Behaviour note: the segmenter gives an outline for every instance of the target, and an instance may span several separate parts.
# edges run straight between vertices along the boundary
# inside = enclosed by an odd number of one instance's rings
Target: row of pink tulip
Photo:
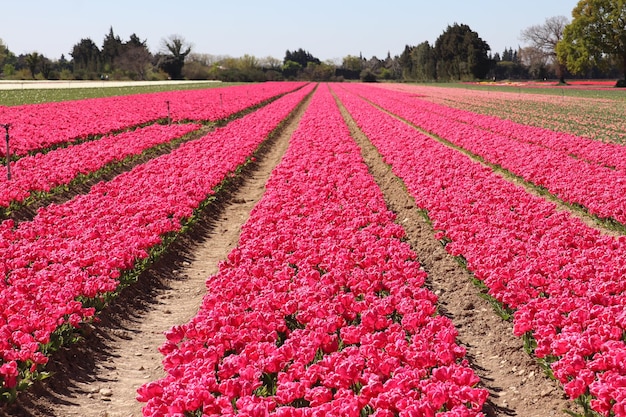
[[[119,134],[106,136],[96,141],[89,141],[73,146],[54,150],[47,153],[41,153],[31,156],[26,156],[11,164],[11,179],[4,177],[0,178],[0,207],[7,207],[13,203],[20,203],[24,201],[34,192],[48,192],[56,187],[68,184],[79,175],[88,175],[100,169],[109,164],[122,161],[129,157],[138,155],[148,149],[171,141],[200,128],[199,124],[178,124],[169,126],[156,124],[150,126]]]
[[[535,355],[550,362],[553,373],[572,399],[590,394],[592,408],[603,416],[626,416],[626,280],[626,237],[613,237],[604,235],[546,201],[505,180],[489,169],[376,108],[343,88],[337,86],[336,91],[360,127],[376,146],[397,175],[403,180],[419,207],[427,210],[439,238],[449,242],[446,247],[449,253],[465,258],[469,269],[488,286],[490,294],[507,307],[514,309],[514,330],[517,335],[531,335],[536,344]]]
[[[303,86],[301,82],[268,83],[196,90],[176,91],[49,103],[8,107],[0,107],[0,123],[10,125],[10,151],[12,155],[22,156],[32,152],[85,139],[91,136],[101,135],[160,120],[164,120],[169,116],[173,120],[217,121],[267,100]],[[0,149],[0,157],[6,157],[6,149],[3,145]]]
[[[626,170],[626,147],[620,144],[599,141],[565,132],[556,131],[540,127],[526,125],[488,115],[479,114],[434,103],[424,100],[410,93],[410,86],[408,91],[394,93],[394,98],[413,109],[441,115],[473,126],[491,131],[517,141],[531,143],[551,149],[573,157],[604,166],[621,170]]]
[[[617,170],[582,159],[572,157],[565,152],[557,151],[541,145],[514,140],[507,136],[478,127],[485,116],[467,112],[463,116],[464,121],[458,121],[460,110],[450,110],[450,116],[443,107],[427,102],[412,101],[415,105],[408,104],[401,93],[382,89],[362,87],[351,87],[350,91],[356,92],[391,112],[432,133],[482,158],[487,162],[501,167],[531,183],[544,188],[567,203],[584,206],[590,213],[602,218],[611,218],[626,225],[626,170]],[[524,127],[519,124],[516,135],[523,135]],[[476,120],[476,124],[469,121]]]
[[[455,343],[456,331],[450,320],[436,314],[436,296],[424,287],[426,277],[408,244],[402,241],[405,231],[393,222],[394,216],[386,207],[382,194],[369,172],[326,85],[319,87],[290,142],[289,149],[267,183],[266,192],[243,227],[239,244],[220,265],[218,274],[207,278],[207,292],[197,316],[185,325],[172,327],[162,348],[166,377],[140,387],[138,399],[147,403],[142,412],[146,416],[174,416],[191,415],[216,416],[402,416],[478,416],[488,393],[475,387],[479,380],[466,364],[464,349]]]
[[[17,384],[39,365],[47,362],[46,352],[57,331],[62,328],[75,327],[95,314],[94,308],[87,308],[77,300],[101,300],[104,295],[116,291],[124,272],[133,269],[137,262],[150,256],[151,249],[163,243],[165,237],[177,232],[203,202],[207,201],[221,183],[235,174],[237,169],[248,161],[262,142],[311,90],[312,86],[288,95],[197,140],[185,143],[172,152],[140,165],[108,182],[101,182],[92,187],[88,194],[80,195],[61,205],[51,205],[39,210],[34,220],[16,225],[10,219],[0,225],[0,306],[0,393],[14,391]]]
[[[465,88],[449,88],[432,85],[387,84],[386,86],[395,90],[408,92],[425,100],[446,106],[490,115],[524,124],[561,132],[565,132],[603,142],[622,143],[626,140],[626,121],[623,116],[626,112],[626,103],[620,97],[619,91],[606,91],[599,97],[581,96],[577,94],[571,95],[567,94],[569,87],[561,89],[562,95],[551,94],[548,90],[538,90],[532,93],[513,91],[495,91],[490,88],[481,89]]]

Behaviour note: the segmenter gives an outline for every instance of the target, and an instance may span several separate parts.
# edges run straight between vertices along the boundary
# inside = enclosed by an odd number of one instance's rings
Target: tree
[[[437,63],[435,55],[434,48],[426,41],[425,41],[415,47],[412,52],[411,57],[413,62],[414,74],[417,81],[431,81],[436,80],[437,76],[436,71],[436,67]]]
[[[565,28],[569,22],[568,18],[561,16],[554,16],[546,19],[543,25],[534,25],[522,30],[520,38],[524,41],[530,44],[529,48],[535,49],[535,53],[527,50],[528,55],[536,57],[539,55],[543,55],[547,62],[554,65],[555,71],[560,83],[565,83],[564,77],[565,71],[565,67],[564,62],[559,60],[557,54],[556,47],[563,37],[563,33]]]
[[[103,68],[104,72],[112,72],[114,68],[114,62],[122,53],[123,48],[123,44],[119,36],[115,36],[111,26],[109,33],[105,36],[102,47],[101,52],[101,56]]]
[[[365,68],[360,74],[360,78],[362,82],[376,82],[377,78],[374,72],[369,68]]]
[[[513,62],[514,60],[514,53],[512,48],[505,48],[502,55],[501,61],[509,62]]]
[[[25,60],[32,77],[34,79],[38,68],[43,57],[37,52],[33,52],[25,56]]]
[[[124,45],[124,47],[139,47],[144,48],[148,50],[147,44],[147,40],[143,40],[143,41],[134,33],[130,35],[129,40]]]
[[[342,76],[346,79],[359,79],[360,74],[364,67],[364,62],[362,58],[355,56],[351,55],[347,55],[342,59],[342,63],[340,67],[337,72],[338,75]]]
[[[260,66],[265,70],[280,71],[282,64],[282,62],[277,58],[275,58],[271,56],[267,56],[267,57],[260,59],[259,62]]]
[[[302,65],[298,63],[293,61],[288,60],[286,61],[285,61],[282,67],[282,72],[285,77],[289,78],[293,78],[297,76],[298,74],[302,69]]]
[[[170,78],[175,79],[182,79],[182,69],[184,65],[186,57],[192,52],[192,45],[186,42],[184,38],[178,35],[171,35],[167,39],[163,39],[161,49],[162,52],[161,61],[159,65],[163,70],[169,74]]]
[[[8,46],[4,44],[1,38],[0,40],[0,71],[6,76],[10,76],[14,74],[15,70],[15,66],[17,62],[17,58],[14,53],[9,50]]]
[[[39,64],[39,68],[44,79],[48,80],[49,79],[50,79],[53,72],[53,66],[54,68],[52,61],[46,57],[42,55],[41,56],[40,62]]]
[[[520,53],[520,61],[523,67],[527,69],[529,76],[536,79],[540,79],[547,78],[548,74],[548,68],[549,59],[544,52],[541,51],[534,47],[529,47],[521,48]],[[563,72],[559,73],[557,75],[562,83]],[[555,65],[554,69],[561,67],[564,72],[564,70],[561,65]]]
[[[372,56],[369,60],[364,61],[364,65],[363,66],[365,70],[369,70],[371,73],[375,74],[379,73],[382,68],[384,68],[384,61],[380,60],[376,56]]]
[[[384,62],[384,68],[382,72],[382,77],[386,79],[387,75],[389,76],[389,79],[399,79],[401,75],[401,69],[399,63],[399,57],[397,56],[392,57],[388,50],[388,54]]]
[[[402,53],[399,58],[399,62],[402,73],[402,77],[405,79],[415,79],[414,66],[414,62],[412,56],[412,52],[414,47],[406,45]]]
[[[315,57],[307,51],[300,48],[292,52],[288,50],[286,52],[285,57],[283,61],[283,65],[287,63],[287,61],[292,61],[298,63],[302,68],[306,68],[309,62],[319,65],[322,62],[317,58]]]
[[[145,80],[152,60],[152,55],[148,49],[146,40],[142,41],[134,32],[130,37],[129,41],[123,44],[119,54],[115,61],[115,67],[127,73],[128,76],[133,79],[138,78],[141,80]]]
[[[317,64],[312,62],[309,62],[306,68],[302,69],[302,73],[305,78],[312,81],[330,81],[335,74],[335,66],[324,63]]]
[[[70,55],[73,57],[73,66],[75,75],[79,78],[86,76],[92,78],[100,71],[101,53],[96,44],[89,38],[83,38],[79,43],[74,46]]]
[[[10,52],[8,48],[4,43],[2,39],[0,37],[0,67],[2,67],[5,63],[8,57]]]
[[[150,68],[150,64],[152,60],[152,55],[146,48],[134,45],[125,45],[122,53],[116,60],[116,65],[120,70],[125,71],[130,78],[138,78],[141,80],[146,80],[146,76]]]
[[[572,12],[572,21],[564,28],[563,39],[557,44],[557,54],[560,61],[566,63],[567,67],[571,72],[579,74],[584,72],[594,65],[600,68],[606,68],[611,59],[617,59],[622,63],[624,79],[626,80],[626,0],[580,0]]]
[[[478,36],[468,25],[455,23],[453,26],[448,26],[442,35],[436,40],[434,48],[437,60],[437,75],[438,79],[458,80],[467,79],[480,79],[485,77],[489,70],[490,62],[488,56],[490,49],[489,45]]]

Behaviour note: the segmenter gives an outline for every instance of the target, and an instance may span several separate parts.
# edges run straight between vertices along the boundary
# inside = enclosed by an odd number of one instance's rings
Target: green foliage
[[[3,71],[4,76],[9,77],[14,76],[16,71],[14,65],[10,64],[4,64],[2,73]]]
[[[283,62],[285,65],[288,61],[292,61],[298,63],[302,68],[306,68],[310,62],[316,64],[321,64],[320,60],[301,48],[297,50],[291,51],[287,50]]]
[[[262,397],[270,397],[276,395],[277,390],[277,386],[278,374],[276,373],[263,373],[261,377],[261,381],[263,385],[262,385],[254,391],[254,395]]]
[[[556,50],[559,61],[566,63],[568,70],[576,74],[582,74],[593,66],[606,69],[611,61],[607,58],[611,56],[618,58],[623,65],[624,74],[626,79],[626,28],[624,22],[626,22],[626,6],[624,0],[580,0],[572,12],[573,21],[564,28],[563,38],[557,45]]]
[[[80,42],[75,45],[72,49],[71,55],[73,59],[75,74],[80,74],[81,79],[96,79],[97,75],[100,70],[101,60],[101,53],[97,45],[89,38],[83,38]]]
[[[376,82],[377,78],[375,74],[369,69],[366,69],[361,72],[360,77],[361,81],[366,82]]]
[[[121,40],[119,36],[115,36],[115,35],[111,26],[109,33],[105,36],[102,47],[101,54],[103,67],[103,71],[109,73],[113,71],[114,60],[120,56],[122,52],[123,45]]]
[[[510,61],[504,61],[496,62],[493,74],[498,80],[509,79],[522,79],[527,77],[528,75],[527,69],[519,63]]]
[[[26,62],[31,75],[34,80],[38,68],[43,57],[37,52],[32,52],[26,56]]]
[[[324,63],[317,64],[312,62],[308,62],[307,66],[301,73],[302,77],[308,80],[313,81],[331,81],[335,74],[335,67]]]
[[[416,46],[411,53],[411,57],[413,64],[415,81],[433,81],[437,79],[437,71],[436,73],[437,62],[436,55],[433,47],[426,41]]]
[[[343,70],[354,73],[359,74],[363,69],[363,59],[360,57],[349,55],[343,58],[341,66]]]
[[[434,49],[437,59],[437,78],[441,80],[454,80],[458,81],[485,78],[489,70],[490,62],[488,55],[490,48],[488,44],[479,37],[477,33],[471,30],[470,27],[464,24],[454,24],[453,26],[449,26],[440,37],[436,40]]]
[[[302,69],[302,65],[297,62],[289,60],[288,60],[283,63],[282,69],[283,75],[287,78],[292,78],[297,76]]]

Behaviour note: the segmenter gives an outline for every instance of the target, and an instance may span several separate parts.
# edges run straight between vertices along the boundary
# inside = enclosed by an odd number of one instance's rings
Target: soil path
[[[342,112],[350,128],[352,135],[360,146],[365,160],[382,191],[389,208],[397,214],[397,221],[406,230],[409,242],[429,276],[427,286],[439,296],[439,312],[452,320],[459,334],[458,342],[467,348],[467,356],[485,388],[489,390],[490,399],[484,410],[486,417],[501,416],[539,417],[565,416],[564,410],[582,412],[575,404],[567,400],[562,388],[554,381],[549,379],[539,365],[524,350],[522,340],[513,335],[512,323],[505,321],[495,313],[490,303],[481,297],[479,289],[473,284],[471,273],[452,257],[434,237],[434,230],[415,205],[414,199],[409,195],[402,180],[393,174],[390,166],[384,162],[377,150],[360,130],[347,111],[342,107]]]
[[[241,226],[246,222],[253,207],[261,198],[265,190],[265,184],[271,172],[280,161],[289,144],[289,140],[306,108],[306,100],[278,133],[265,142],[257,157],[257,162],[241,174],[239,184],[230,184],[230,190],[218,195],[218,200],[195,226],[193,231],[176,242],[165,257],[141,276],[139,282],[126,290],[102,314],[101,320],[84,342],[71,347],[52,358],[49,368],[55,375],[20,397],[19,403],[4,412],[6,416],[103,417],[139,417],[143,404],[136,401],[136,390],[145,383],[165,376],[161,363],[162,356],[157,349],[165,342],[164,333],[174,325],[185,323],[195,315],[207,290],[205,284],[207,278],[218,271],[218,264],[238,243]]]

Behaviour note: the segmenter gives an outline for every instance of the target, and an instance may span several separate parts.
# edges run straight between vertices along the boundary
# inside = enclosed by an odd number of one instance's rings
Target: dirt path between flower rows
[[[137,417],[141,415],[141,404],[135,400],[136,389],[144,383],[162,377],[161,356],[157,349],[164,341],[163,333],[174,325],[184,323],[196,314],[206,287],[206,278],[217,271],[217,265],[238,243],[240,226],[246,221],[253,206],[263,195],[265,183],[272,169],[279,163],[305,107],[299,110],[259,157],[257,165],[243,175],[240,184],[234,184],[203,217],[191,233],[176,243],[168,255],[141,277],[138,284],[127,289],[102,315],[102,322],[96,325],[85,341],[66,349],[53,357],[48,368],[54,375],[22,396],[17,404],[4,411],[0,408],[0,416],[57,417]],[[459,332],[459,343],[466,347],[471,364],[490,393],[490,403],[484,408],[487,417],[502,416],[537,417],[564,416],[563,409],[575,410],[555,382],[548,379],[538,365],[524,352],[521,340],[513,336],[511,324],[499,318],[471,282],[471,275],[452,258],[434,238],[432,228],[420,214],[402,183],[391,171],[354,123],[344,111],[354,137],[363,149],[364,157],[383,192],[390,208],[398,214],[398,222],[405,227],[410,242],[429,275],[429,287],[440,296],[440,312],[452,319]]]

